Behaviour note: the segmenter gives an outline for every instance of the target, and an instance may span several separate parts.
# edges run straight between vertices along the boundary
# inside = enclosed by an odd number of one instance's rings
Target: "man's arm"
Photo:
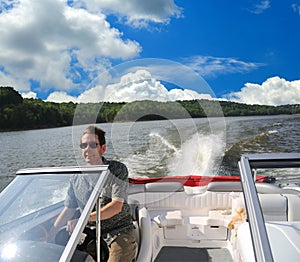
[[[76,209],[65,207],[64,208],[58,216],[52,228],[49,233],[49,237],[47,238],[51,239],[56,233],[60,228],[68,224],[66,223],[72,218],[75,213]]]
[[[104,206],[100,209],[101,216],[101,220],[103,220],[108,219],[121,212],[122,210],[124,200],[122,199],[117,198],[115,199],[114,199],[110,202]],[[90,214],[90,216],[89,221],[91,222],[96,221],[96,211],[95,211]]]
[[[59,229],[60,228],[63,226],[65,226],[70,219],[72,218],[75,213],[76,209],[65,207],[64,208],[59,215],[56,220],[54,224],[54,227]]]

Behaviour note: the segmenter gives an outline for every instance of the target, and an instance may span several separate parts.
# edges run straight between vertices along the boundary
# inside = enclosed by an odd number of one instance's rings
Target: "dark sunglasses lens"
[[[87,143],[81,143],[80,146],[81,149],[85,149],[87,147]]]
[[[87,147],[89,144],[90,148],[94,148],[93,149],[97,147],[98,144],[95,142],[92,142],[88,143],[82,143],[80,144],[80,148],[83,149],[87,148]]]
[[[90,145],[89,146],[92,148],[96,148],[98,144],[96,142],[92,142],[88,144]]]

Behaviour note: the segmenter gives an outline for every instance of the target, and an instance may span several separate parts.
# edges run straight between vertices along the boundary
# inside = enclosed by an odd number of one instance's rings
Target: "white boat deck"
[[[141,232],[139,242],[146,245],[145,249],[141,247],[149,261],[159,262],[164,261],[220,261],[224,262],[235,261],[236,255],[236,243],[244,241],[244,238],[238,234],[238,226],[246,221],[246,217],[240,220],[234,222],[234,229],[229,227],[229,223],[237,214],[236,210],[242,207],[245,211],[245,205],[239,182],[212,182],[202,190],[201,188],[195,188],[193,189],[201,192],[192,192],[192,188],[184,187],[179,183],[175,182],[170,182],[166,183],[157,183],[142,185],[135,185],[130,190],[129,200],[136,201],[137,209],[143,209],[143,217],[138,219],[143,222],[139,224]],[[300,202],[299,191],[284,190],[270,184],[257,183],[257,189],[265,220],[268,221],[279,221],[286,223],[293,221],[300,221]],[[142,235],[146,232],[146,236]]]

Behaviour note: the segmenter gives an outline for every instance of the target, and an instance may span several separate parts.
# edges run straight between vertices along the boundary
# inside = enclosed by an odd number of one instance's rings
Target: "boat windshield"
[[[107,166],[98,168],[88,169],[83,171],[77,168],[70,169],[66,168],[59,171],[52,169],[36,171],[31,174],[29,170],[25,170],[25,173],[17,175],[10,185],[3,190],[0,195],[0,249],[1,261],[24,261],[24,255],[31,261],[36,260],[40,258],[44,261],[59,261],[63,257],[69,260],[74,254],[84,256],[84,254],[77,254],[75,250],[86,222],[89,214],[95,206],[99,193],[103,187],[107,171]],[[49,234],[58,216],[63,209],[67,200],[70,196],[70,192],[78,190],[76,197],[77,203],[80,203],[72,219],[78,218],[78,222],[71,236],[70,236],[63,225],[54,235]]]

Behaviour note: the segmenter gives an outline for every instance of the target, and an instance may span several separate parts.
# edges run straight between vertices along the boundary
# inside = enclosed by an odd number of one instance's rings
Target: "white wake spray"
[[[196,133],[188,140],[181,143],[181,145],[177,146],[160,134],[155,132],[149,133],[149,141],[147,149],[142,152],[137,152],[126,159],[125,161],[130,171],[131,176],[138,177],[149,176],[182,175],[209,175],[216,174],[221,163],[224,152],[225,142],[222,135],[208,134],[207,135]]]
[[[207,135],[196,133],[188,140],[183,143],[180,150],[169,160],[168,167],[170,174],[185,175],[204,175],[215,174],[220,166],[224,151],[225,143],[224,139],[222,135],[209,134]]]

